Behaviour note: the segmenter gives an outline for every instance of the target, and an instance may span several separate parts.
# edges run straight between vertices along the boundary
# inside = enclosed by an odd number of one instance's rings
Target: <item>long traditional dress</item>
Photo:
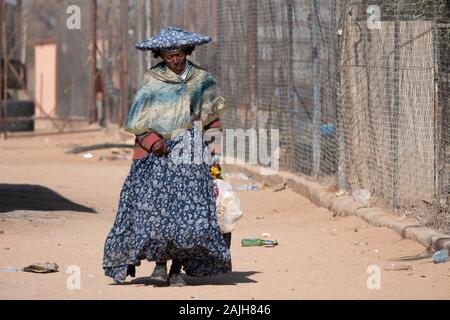
[[[202,135],[197,126],[192,126],[192,120],[201,120],[206,127],[217,120],[223,107],[223,100],[218,94],[216,83],[208,72],[189,62],[191,69],[187,78],[183,80],[162,64],[157,65],[148,72],[143,85],[136,95],[127,120],[126,129],[134,134],[149,137],[140,141],[137,137],[137,148],[146,149],[145,140],[154,142],[159,138],[165,138],[169,151],[169,156],[159,157],[147,152],[133,160],[130,172],[124,183],[115,222],[105,241],[103,266],[106,275],[119,282],[124,282],[135,266],[140,265],[141,260],[155,261],[180,260],[187,275],[194,276],[208,276],[231,271],[231,259],[230,252],[217,224],[213,182],[210,173],[210,164],[204,161],[198,162],[198,148],[203,149],[206,145],[197,138]],[[184,161],[180,161],[180,157],[173,157],[181,151]],[[175,134],[178,129],[185,129],[184,133]]]

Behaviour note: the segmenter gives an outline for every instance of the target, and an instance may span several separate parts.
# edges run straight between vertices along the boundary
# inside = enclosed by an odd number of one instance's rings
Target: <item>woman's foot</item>
[[[167,271],[167,265],[165,264],[156,264],[156,266],[150,278],[153,280],[160,281],[167,281],[168,276]]]
[[[180,273],[173,273],[175,274],[171,274],[169,279],[169,283],[171,287],[183,287],[187,285],[187,284],[182,277]]]

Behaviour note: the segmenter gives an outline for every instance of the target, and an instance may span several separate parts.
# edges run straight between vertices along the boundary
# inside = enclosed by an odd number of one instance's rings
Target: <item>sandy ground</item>
[[[15,138],[0,142],[0,299],[7,299],[421,299],[450,299],[450,263],[434,265],[429,258],[413,258],[426,253],[425,248],[413,241],[405,240],[389,229],[372,227],[357,217],[334,217],[331,211],[317,207],[308,200],[290,190],[274,192],[267,188],[256,191],[238,192],[245,215],[234,232],[232,243],[233,272],[222,276],[206,278],[186,278],[190,286],[182,288],[170,288],[148,279],[155,263],[145,262],[137,270],[136,278],[121,286],[113,285],[110,279],[103,275],[102,264],[103,242],[114,220],[120,191],[130,165],[130,160],[98,160],[103,155],[110,155],[111,151],[94,151],[92,159],[84,159],[83,154],[73,155],[64,154],[72,146],[111,141],[103,132],[30,138]],[[61,272],[49,274],[36,274],[19,271],[7,273],[5,267],[11,266],[19,269],[35,262],[57,262]],[[240,239],[259,235],[269,232],[281,245],[273,248],[241,248]],[[385,271],[390,259],[413,257],[408,262],[413,270],[403,271]],[[370,266],[379,266],[380,289],[371,289],[367,285],[370,274],[366,272]],[[72,265],[80,268],[80,288],[72,291],[67,284],[74,276]],[[229,175],[229,180],[236,184],[247,184],[252,182],[242,181]]]

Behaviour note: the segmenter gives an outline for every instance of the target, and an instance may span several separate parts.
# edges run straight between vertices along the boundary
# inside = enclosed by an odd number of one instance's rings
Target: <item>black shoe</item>
[[[168,277],[166,264],[157,264],[150,278],[153,280],[160,281],[167,281]]]
[[[173,287],[185,287],[187,284],[182,277],[180,273],[175,273],[177,274],[171,274],[169,281],[170,286]]]

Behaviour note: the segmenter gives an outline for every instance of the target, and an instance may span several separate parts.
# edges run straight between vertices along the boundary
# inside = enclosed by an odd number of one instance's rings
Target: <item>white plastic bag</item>
[[[352,195],[354,200],[359,201],[366,205],[366,206],[370,206],[371,193],[367,190],[363,189],[359,189],[354,191],[353,191]]]
[[[216,191],[216,209],[217,219],[220,229],[222,233],[229,233],[233,231],[236,225],[237,221],[241,218],[243,214],[240,208],[240,203],[239,199],[234,192],[232,185],[220,179],[215,179],[214,183]]]

